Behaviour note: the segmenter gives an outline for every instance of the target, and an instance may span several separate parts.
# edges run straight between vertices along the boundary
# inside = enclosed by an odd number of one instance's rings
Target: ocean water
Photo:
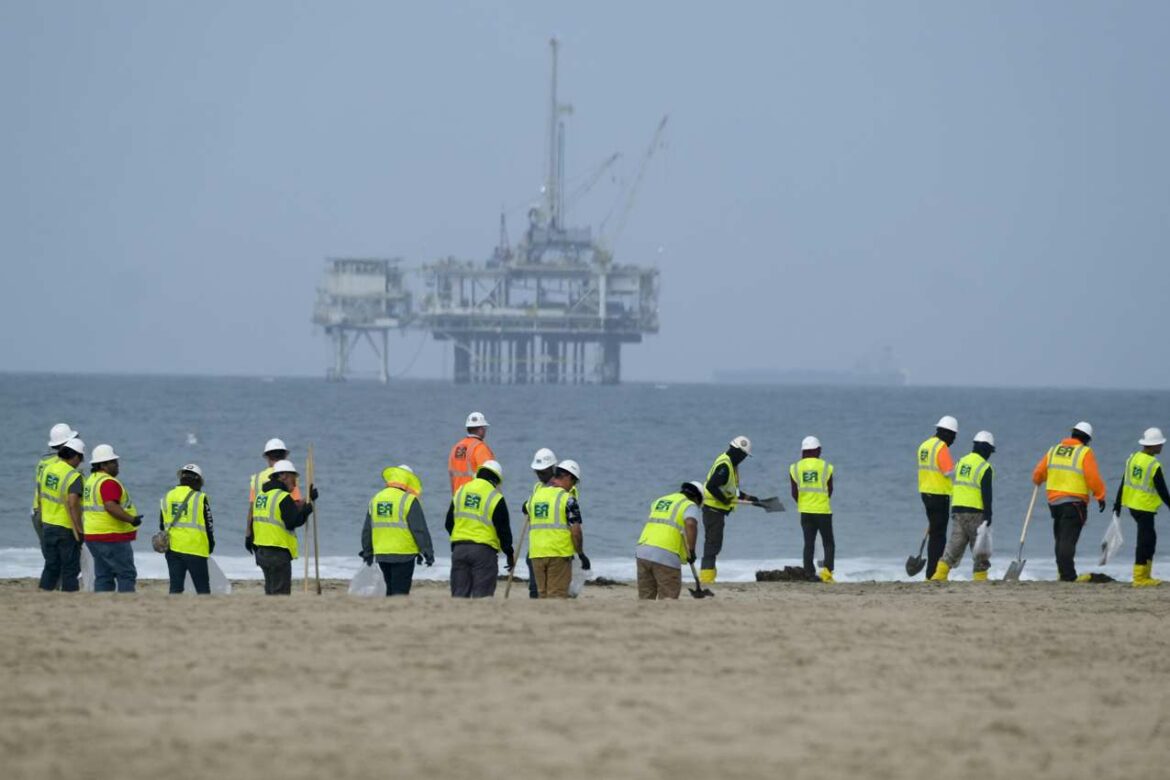
[[[41,559],[28,518],[35,466],[53,422],[66,421],[78,429],[89,447],[111,443],[121,458],[121,477],[142,511],[154,521],[158,499],[174,484],[177,467],[192,460],[203,468],[217,528],[216,558],[230,577],[259,576],[242,545],[249,475],[263,467],[262,444],[275,435],[289,443],[294,462],[302,468],[308,443],[315,445],[323,576],[347,576],[356,570],[364,510],[385,465],[409,463],[424,481],[422,501],[440,560],[418,576],[446,577],[448,547],[442,524],[449,498],[445,461],[469,411],[483,411],[492,424],[487,439],[505,469],[504,490],[518,533],[522,519],[519,509],[534,481],[528,466],[533,451],[543,446],[580,463],[585,546],[599,575],[629,580],[635,573],[631,554],[651,501],[687,480],[703,479],[713,459],[734,435],[745,434],[753,440],[754,454],[740,469],[744,489],[761,496],[780,495],[790,511],[775,515],[745,506],[731,515],[719,567],[723,580],[753,580],[754,570],[798,563],[802,546],[798,518],[788,494],[787,470],[804,435],[817,435],[836,470],[834,508],[838,580],[900,580],[906,556],[916,552],[926,524],[916,487],[915,450],[942,414],[955,414],[961,425],[955,453],[965,454],[974,433],[991,429],[997,439],[993,578],[1014,558],[1031,488],[1030,473],[1038,457],[1078,420],[1088,419],[1097,430],[1094,445],[1112,499],[1125,460],[1146,426],[1170,427],[1170,392],[1043,389],[794,387],[639,384],[555,387],[455,386],[441,381],[402,381],[390,384],[291,379],[0,374],[0,396],[7,424],[0,446],[0,578],[38,574]],[[1093,565],[1109,516],[1092,511],[1081,541],[1079,566],[1127,578],[1133,551],[1133,522],[1124,517],[1125,545],[1108,567]],[[1051,522],[1041,496],[1024,546],[1028,577],[1053,578]],[[164,559],[149,549],[149,531],[135,543],[142,576],[164,576]],[[968,561],[957,576],[969,576]]]

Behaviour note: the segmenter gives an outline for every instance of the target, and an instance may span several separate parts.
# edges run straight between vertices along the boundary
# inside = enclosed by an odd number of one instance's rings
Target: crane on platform
[[[612,258],[613,248],[624,229],[635,203],[638,192],[648,167],[658,149],[664,146],[663,138],[670,115],[664,115],[660,121],[644,154],[636,176],[620,209],[616,211],[616,221],[612,230],[607,232],[607,224],[615,212],[611,211],[600,224],[598,243],[602,256],[598,259],[603,263],[608,263]]]

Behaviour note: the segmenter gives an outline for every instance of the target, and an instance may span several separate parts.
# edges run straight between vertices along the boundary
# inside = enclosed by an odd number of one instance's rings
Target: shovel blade
[[[715,594],[711,590],[704,588],[688,588],[689,592],[694,598],[699,599],[709,597],[714,597]]]
[[[913,577],[923,570],[926,564],[926,562],[924,558],[917,556],[908,556],[905,567],[907,575]]]
[[[1003,581],[1019,581],[1020,575],[1024,567],[1026,560],[1019,559],[1011,562],[1004,576]]]

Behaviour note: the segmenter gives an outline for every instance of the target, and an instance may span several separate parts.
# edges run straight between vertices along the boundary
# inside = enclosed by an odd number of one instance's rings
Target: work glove
[[[425,555],[425,566],[430,567],[434,565],[435,559],[433,555]]]
[[[506,571],[511,572],[514,570],[515,566],[514,554],[509,552],[506,556]]]
[[[424,557],[421,553],[417,553],[415,561],[416,565],[422,565],[424,562]]]
[[[215,547],[215,543],[213,542],[209,542],[209,555],[214,553]]]
[[[578,553],[578,557],[582,565],[582,569],[587,571],[591,569],[591,563],[588,557],[582,552]]]
[[[318,499],[319,493],[315,485],[310,485],[309,496],[310,494],[310,500],[314,502]]]
[[[1113,507],[1113,514],[1120,515],[1122,510],[1122,508],[1120,504],[1115,504]]]
[[[1098,502],[1099,512],[1104,512],[1106,507],[1106,501],[1103,499],[1099,499]]]
[[[131,524],[135,527],[139,527],[142,523],[144,519],[144,515],[138,515],[133,519]]]
[[[249,554],[254,554],[253,537],[246,537],[244,545],[246,549]]]
[[[363,561],[366,566],[371,566],[374,561],[374,557],[372,553],[366,553],[362,552],[364,553],[359,553],[359,555]]]
[[[688,551],[687,557],[686,559],[689,565],[695,563],[696,559],[696,555],[694,549]]]

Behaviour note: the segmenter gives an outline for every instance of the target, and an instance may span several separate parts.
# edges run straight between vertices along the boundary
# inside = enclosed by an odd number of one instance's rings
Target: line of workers
[[[86,446],[70,426],[61,422],[50,429],[49,452],[38,462],[32,516],[45,561],[39,585],[43,590],[77,590],[82,540],[94,558],[95,591],[134,591],[137,577],[131,544],[143,519],[119,477],[119,458],[109,444],[97,445],[90,457],[91,475],[80,474]],[[727,517],[740,503],[759,504],[760,500],[740,489],[739,467],[751,454],[751,440],[739,435],[715,458],[704,482],[688,482],[652,502],[635,550],[639,598],[677,598],[681,590],[682,562],[695,563],[699,524],[702,520],[704,541],[699,580],[714,583]],[[976,542],[992,523],[995,438],[986,430],[974,435],[971,452],[954,462],[950,450],[958,434],[958,420],[947,414],[917,451],[918,485],[928,521],[926,578],[945,581],[968,549],[973,551],[973,579],[987,580],[989,550]],[[451,540],[451,594],[457,598],[494,596],[502,553],[509,574],[516,566],[508,507],[500,488],[504,472],[485,440],[490,425],[481,412],[472,412],[465,421],[466,434],[449,452],[448,471],[452,496],[444,523]],[[542,447],[531,462],[537,480],[522,507],[528,550],[529,593],[532,598],[566,598],[575,556],[588,571],[579,501],[580,466]],[[244,544],[263,572],[266,594],[291,593],[292,562],[298,555],[296,530],[309,519],[319,492],[310,484],[308,502],[303,499],[288,449],[280,439],[270,439],[263,450],[268,466],[251,477]],[[409,594],[416,564],[434,564],[434,549],[419,499],[423,485],[408,465],[383,469],[384,486],[369,500],[361,534],[362,562],[381,568],[388,596]],[[1046,483],[1060,580],[1087,581],[1075,571],[1074,556],[1091,497],[1104,512],[1106,491],[1091,445],[1093,426],[1079,421],[1067,437],[1041,455],[1031,476],[1036,487]],[[171,593],[181,593],[188,573],[198,593],[209,593],[207,560],[215,547],[213,519],[200,467],[189,463],[178,470],[178,484],[160,500],[158,522],[169,571]],[[820,440],[810,435],[801,442],[801,458],[789,467],[790,494],[797,503],[804,540],[803,563],[807,576],[832,583],[835,552],[831,507],[835,468],[823,458]],[[1158,456],[1166,440],[1159,428],[1148,428],[1126,463],[1112,509],[1128,509],[1137,526],[1133,586],[1159,585],[1151,570],[1156,547],[1155,514],[1170,497]],[[818,573],[813,562],[816,538],[820,535],[824,554]]]

